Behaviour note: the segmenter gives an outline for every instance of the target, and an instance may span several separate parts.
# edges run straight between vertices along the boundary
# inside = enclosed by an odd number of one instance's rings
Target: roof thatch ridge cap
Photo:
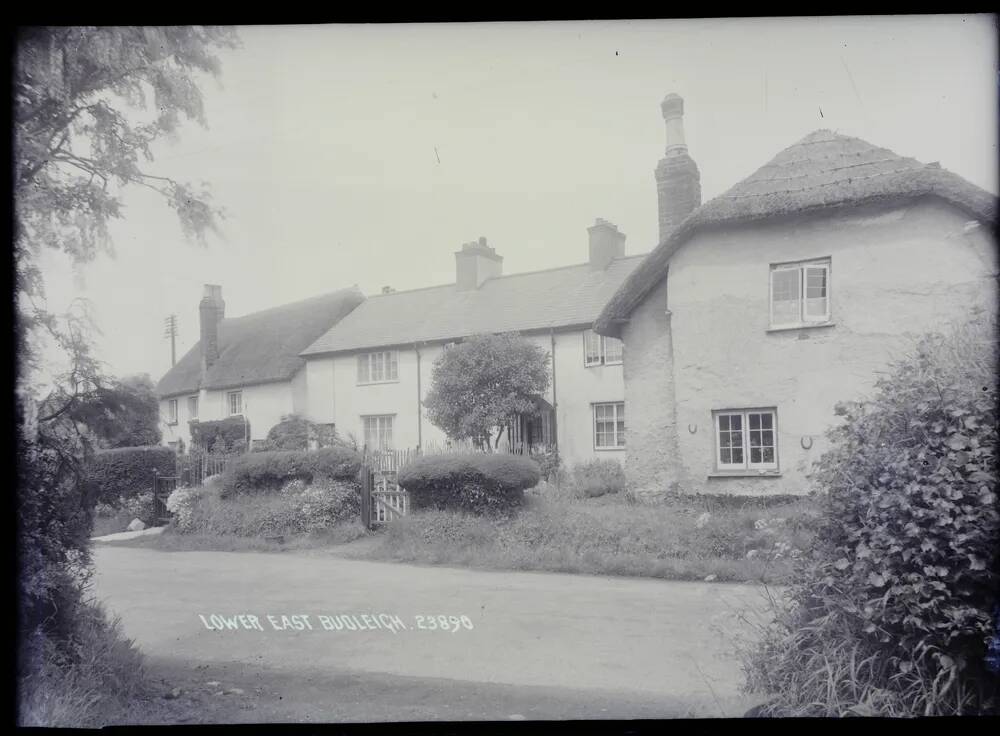
[[[364,295],[356,285],[350,287],[346,287],[321,294],[267,308],[246,314],[233,317],[225,317],[222,321],[223,324],[277,313],[281,311],[303,306],[310,302],[323,300],[342,293],[345,294],[352,291],[356,291],[360,296],[364,297]]]

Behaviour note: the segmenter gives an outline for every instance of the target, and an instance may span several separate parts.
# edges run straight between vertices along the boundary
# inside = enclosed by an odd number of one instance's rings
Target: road
[[[151,670],[188,692],[234,705],[205,717],[263,722],[590,718],[664,718],[682,716],[739,716],[754,702],[740,696],[741,670],[735,651],[740,639],[753,635],[741,614],[759,622],[764,593],[754,586],[524,572],[499,572],[349,560],[325,551],[266,553],[242,552],[175,552],[95,544],[95,591],[148,656]],[[444,620],[451,632],[431,628],[430,616],[468,617]],[[218,630],[213,615],[227,618],[239,628]],[[231,697],[220,695],[231,687],[244,691]]]

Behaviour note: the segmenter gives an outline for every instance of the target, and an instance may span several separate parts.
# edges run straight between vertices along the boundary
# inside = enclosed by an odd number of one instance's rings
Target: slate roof
[[[615,258],[605,269],[596,270],[585,264],[498,277],[487,281],[475,290],[460,290],[453,284],[372,296],[301,353],[305,356],[459,338],[481,333],[539,330],[590,325],[607,301],[644,256]]]
[[[631,273],[595,321],[595,329],[603,334],[618,336],[624,319],[665,276],[669,259],[675,250],[696,232],[705,228],[870,204],[894,204],[930,196],[946,201],[985,223],[996,223],[998,198],[936,164],[924,164],[862,140],[825,130],[817,130],[781,152],[753,174],[695,210]]]
[[[161,398],[197,392],[199,388],[218,389],[289,380],[306,363],[298,354],[365,299],[357,286],[293,303],[235,318],[223,319],[219,331],[219,359],[209,368],[205,382],[201,381],[201,352],[200,341],[183,356],[159,381],[156,391]]]

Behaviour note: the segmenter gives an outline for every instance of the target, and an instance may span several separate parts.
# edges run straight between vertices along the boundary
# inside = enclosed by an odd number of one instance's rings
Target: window
[[[383,351],[358,355],[358,384],[394,381],[398,380],[397,351]]]
[[[242,391],[227,392],[228,416],[242,415],[243,411]]]
[[[178,401],[175,399],[169,399],[167,407],[167,414],[168,418],[167,420],[169,424],[177,424],[178,418]]]
[[[617,449],[625,446],[625,424],[624,401],[614,403],[602,403],[593,405],[594,419],[594,449]]]
[[[750,410],[728,410],[716,412],[714,417],[717,443],[716,465],[719,470],[777,470],[777,453],[776,412],[772,409],[752,409]]]
[[[829,298],[830,278],[830,260],[795,263],[771,266],[770,287],[770,327],[790,327],[829,322],[830,318],[830,302]]]
[[[190,396],[187,400],[189,419],[194,420],[198,418],[198,396]]]
[[[392,448],[392,441],[393,415],[382,415],[380,416],[363,416],[362,421],[365,446],[370,449],[385,450]]]
[[[586,330],[584,336],[585,366],[619,364],[623,362],[623,343],[616,338],[602,336],[592,330]]]

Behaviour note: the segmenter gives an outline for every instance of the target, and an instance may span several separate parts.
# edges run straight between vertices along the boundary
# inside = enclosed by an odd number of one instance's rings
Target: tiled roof
[[[209,368],[205,382],[201,381],[201,351],[200,342],[188,351],[163,377],[157,385],[157,394],[162,397],[194,393],[200,388],[218,389],[288,380],[306,363],[298,354],[365,299],[357,286],[240,317],[224,319],[219,328],[219,359]]]
[[[372,296],[301,353],[305,356],[464,337],[474,334],[534,330],[591,324],[607,301],[643,256],[630,256],[613,260],[606,269],[596,270],[586,264],[492,278],[474,290],[459,290],[454,284]]]
[[[997,214],[997,198],[937,164],[925,164],[855,138],[819,129],[781,152],[753,174],[695,210],[633,271],[604,309],[595,324],[595,329],[606,335],[619,335],[622,321],[665,276],[669,259],[675,250],[698,230],[711,226],[727,225],[812,212],[881,203],[892,204],[932,195],[950,203],[985,223],[995,223]]]

